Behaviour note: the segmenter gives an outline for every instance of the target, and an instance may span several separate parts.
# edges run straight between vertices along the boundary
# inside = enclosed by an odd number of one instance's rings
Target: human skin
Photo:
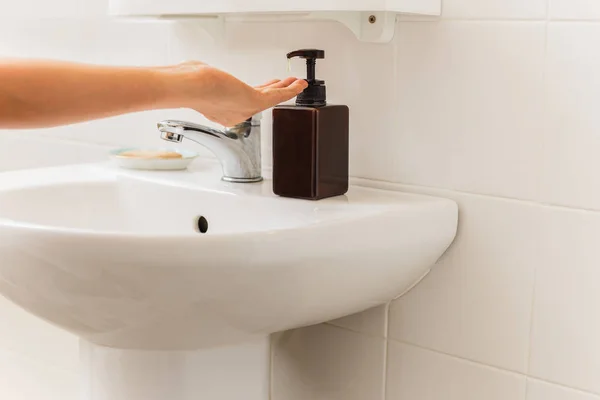
[[[196,110],[210,120],[224,126],[231,126],[243,121],[255,114],[293,98],[307,87],[307,81],[291,77],[281,80],[272,80],[260,86],[252,87],[220,69],[198,62],[190,62],[164,67],[128,67],[95,65],[71,62],[43,60],[0,59],[0,129],[19,129],[46,128],[105,118],[129,113],[160,109],[185,108]]]

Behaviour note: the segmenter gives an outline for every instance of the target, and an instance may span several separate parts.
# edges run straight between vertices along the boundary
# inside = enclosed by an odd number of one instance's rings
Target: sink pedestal
[[[157,351],[112,349],[81,341],[80,345],[82,400],[268,400],[270,381],[270,339],[266,337],[254,341],[227,347],[189,351]]]

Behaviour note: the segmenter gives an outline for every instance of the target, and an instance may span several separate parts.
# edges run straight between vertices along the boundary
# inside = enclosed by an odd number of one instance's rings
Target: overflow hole
[[[208,231],[208,222],[206,218],[202,216],[201,216],[197,218],[196,223],[196,227],[200,233],[204,234],[205,233]]]

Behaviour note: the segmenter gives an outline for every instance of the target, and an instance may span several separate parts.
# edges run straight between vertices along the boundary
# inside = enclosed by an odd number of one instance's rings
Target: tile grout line
[[[383,374],[381,378],[382,390],[382,398],[379,400],[386,400],[387,396],[387,378],[389,343],[388,339],[389,325],[389,305],[392,303],[387,303],[385,306],[385,313],[386,317],[384,321],[384,331],[383,338],[381,334],[377,335],[371,333],[363,332],[334,324],[330,322],[325,322],[324,324],[330,327],[355,334],[363,336],[367,338],[372,339],[383,340]]]
[[[383,371],[383,375],[382,379],[383,387],[382,392],[383,396],[383,400],[387,400],[387,389],[389,357],[389,326],[391,302],[388,302],[385,307],[384,333],[385,338],[384,341],[384,350]]]
[[[531,371],[532,350],[533,336],[533,326],[535,314],[535,304],[537,284],[538,270],[537,264],[533,271],[534,276],[533,282],[533,286],[531,302],[531,306],[529,326],[528,344],[526,358],[526,374],[529,378]]]
[[[465,362],[490,369],[495,371],[513,375],[527,377],[525,373],[500,367],[494,365],[486,364],[480,361],[476,361],[468,358],[445,352],[434,349],[424,346],[409,342],[404,340],[394,339],[388,339],[399,343],[403,345],[412,347],[428,352],[433,353]]]
[[[525,387],[524,400],[528,400],[529,399],[530,391],[530,380],[528,376],[525,376]]]
[[[10,357],[14,357],[19,361],[23,361],[27,363],[31,364],[42,369],[49,370],[52,372],[57,372],[61,374],[76,375],[80,372],[77,370],[71,370],[67,368],[57,366],[53,363],[48,363],[37,358],[31,356],[27,354],[22,353],[11,348],[7,348],[3,349],[0,349],[0,352],[4,352]]]
[[[525,368],[526,372],[525,379],[525,400],[528,400],[530,396],[530,372],[532,356],[533,331],[533,327],[535,310],[537,281],[538,271],[538,267],[537,264],[533,271],[533,288],[532,293],[530,315],[529,328],[528,343],[526,357],[526,363]]]
[[[598,18],[591,19],[569,18],[557,18],[553,19],[549,17],[548,22],[553,23],[566,23],[568,24],[577,23],[589,25],[596,25],[600,24],[600,17]]]
[[[540,128],[544,134],[540,142],[540,150],[542,157],[536,177],[536,191],[538,198],[543,192],[539,183],[540,182],[544,182],[542,172],[546,163],[546,158],[548,154],[547,138],[548,122],[547,80],[548,72],[549,36],[550,0],[546,0],[546,22],[544,28],[544,35],[542,61],[542,70],[541,72],[542,84],[540,96],[542,102],[541,107],[542,120]]]
[[[433,195],[417,191],[421,189],[429,191],[452,193],[496,200],[500,200],[527,205],[552,208],[568,211],[575,211],[595,213],[600,213],[600,209],[570,206],[566,205],[511,197],[500,195],[494,195],[440,187],[407,183],[402,183],[355,176],[351,176],[351,183],[358,186],[378,189],[402,191],[403,187],[416,190],[415,194],[423,194],[435,197],[440,195]]]
[[[434,186],[423,185],[411,183],[405,183],[382,180],[358,176],[351,176],[350,178],[353,184],[364,187],[369,187],[379,189],[387,189],[391,187],[395,190],[402,191],[402,188],[411,188],[417,190],[423,189],[440,192],[453,193],[478,197],[496,200],[503,200],[527,205],[554,208],[562,210],[596,213],[600,213],[600,209],[570,206],[562,204],[552,203],[505,196],[474,192],[463,190]],[[34,140],[60,142],[76,145],[103,148],[112,148],[117,145],[106,143],[102,143],[86,140],[81,140],[66,138],[44,134],[32,139]],[[201,155],[200,158],[213,161],[216,157],[209,155]],[[265,172],[273,168],[270,167],[264,167]],[[415,193],[427,194],[421,192]]]
[[[539,272],[539,265],[535,265],[533,269],[533,284],[530,308],[529,329],[527,349],[525,364],[525,370],[528,378],[531,372],[533,340],[533,329],[535,318],[535,312],[536,296]],[[547,71],[549,44],[549,24],[551,0],[547,0],[546,7],[546,13],[547,21],[545,25],[544,36],[544,45],[542,77],[542,98],[546,99]],[[547,120],[547,104],[544,100],[544,103],[542,112],[544,122]],[[529,396],[529,380],[527,377],[526,390],[526,400]],[[545,140],[542,140],[542,151],[545,155]]]
[[[358,330],[353,329],[343,326],[338,325],[331,322],[324,322],[326,325],[345,331],[365,336],[366,337],[372,339],[379,339],[386,340],[386,338],[381,335],[365,332]]]
[[[268,399],[270,400],[274,400],[274,382],[275,378],[274,367],[274,356],[275,352],[274,349],[274,345],[273,334],[271,334],[269,338],[269,372]]]
[[[591,391],[585,390],[571,386],[556,382],[542,378],[537,377],[529,375],[526,375],[526,379],[529,381],[535,380],[549,385],[557,386],[564,389],[568,389],[577,392],[578,394],[582,394],[594,396],[600,400],[600,393],[593,392]]]
[[[384,333],[384,352],[382,385],[383,383],[382,394],[383,400],[387,400],[388,396],[389,363],[389,355],[390,319],[391,300],[385,306]],[[393,80],[393,103],[394,109],[398,110],[400,107],[400,100],[399,81],[401,65],[399,55],[400,48],[399,41],[396,36],[392,44]],[[397,22],[395,28],[397,33],[400,31],[400,23]],[[443,3],[441,12],[443,14]]]
[[[498,372],[512,375],[525,378],[527,380],[533,380],[571,390],[584,394],[591,395],[598,398],[600,400],[600,393],[598,393],[575,387],[565,384],[528,374],[488,364],[452,354],[430,348],[402,340],[394,339],[388,339],[398,343],[428,352],[433,353],[471,364]]]

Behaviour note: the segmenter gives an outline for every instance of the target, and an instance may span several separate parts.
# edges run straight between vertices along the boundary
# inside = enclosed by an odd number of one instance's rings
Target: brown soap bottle
[[[273,110],[273,190],[275,194],[284,197],[317,200],[345,194],[348,190],[349,162],[349,108],[344,105],[328,105],[326,101],[326,88],[324,82],[315,78],[316,59],[323,59],[325,55],[324,50],[310,49],[302,49],[287,54],[288,59],[298,57],[306,59],[308,87],[297,97],[295,105],[278,105]]]

